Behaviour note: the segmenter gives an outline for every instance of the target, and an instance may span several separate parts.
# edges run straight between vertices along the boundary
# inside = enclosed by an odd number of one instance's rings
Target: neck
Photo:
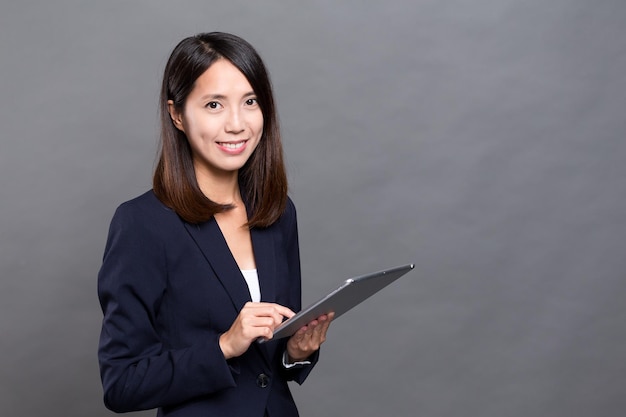
[[[205,196],[214,202],[221,204],[239,205],[242,201],[239,186],[237,171],[217,173],[210,173],[196,170],[196,176],[199,187]]]

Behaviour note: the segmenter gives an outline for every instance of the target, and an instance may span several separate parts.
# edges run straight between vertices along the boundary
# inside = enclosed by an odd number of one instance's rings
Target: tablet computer
[[[280,326],[276,328],[273,334],[273,339],[277,339],[291,336],[303,326],[320,316],[331,312],[335,312],[334,320],[360,303],[370,297],[402,276],[414,268],[414,264],[408,264],[348,279],[338,288],[284,322]],[[260,343],[266,342],[266,339],[259,339]]]

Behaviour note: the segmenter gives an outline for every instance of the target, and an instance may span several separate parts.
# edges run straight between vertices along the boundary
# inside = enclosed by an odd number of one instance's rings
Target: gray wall
[[[626,408],[626,157],[626,3],[622,0],[450,0],[265,2],[40,0],[5,2],[0,6],[0,270],[0,416],[111,416],[103,407],[95,352],[101,317],[94,288],[109,221],[117,205],[149,188],[156,148],[158,80],[169,52],[181,38],[201,31],[222,30],[241,34],[258,48],[272,71],[283,128],[293,197],[299,209],[305,304],[314,300],[346,277],[413,261],[417,270],[334,324],[320,364],[304,386],[293,388],[303,416],[621,416]]]

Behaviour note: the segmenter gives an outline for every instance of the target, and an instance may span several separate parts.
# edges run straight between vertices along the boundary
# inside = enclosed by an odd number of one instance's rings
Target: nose
[[[225,125],[226,132],[231,133],[239,133],[245,130],[245,121],[239,109],[233,108],[229,111]]]

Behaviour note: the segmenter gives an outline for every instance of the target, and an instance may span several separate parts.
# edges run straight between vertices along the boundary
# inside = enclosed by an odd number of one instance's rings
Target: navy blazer
[[[239,416],[278,417],[299,415],[286,381],[303,382],[318,359],[317,353],[311,358],[312,364],[288,369],[281,365],[287,339],[252,345],[241,357],[226,360],[219,347],[218,337],[229,329],[244,304],[251,300],[247,285],[215,220],[197,225],[186,223],[173,211],[165,206],[150,192],[119,206],[112,220],[98,281],[98,294],[104,315],[98,353],[106,407],[118,412],[158,408],[158,416]],[[251,229],[251,236],[258,274],[262,301],[278,303],[296,311],[301,309],[300,265],[295,207],[289,199],[285,212],[271,227]]]

